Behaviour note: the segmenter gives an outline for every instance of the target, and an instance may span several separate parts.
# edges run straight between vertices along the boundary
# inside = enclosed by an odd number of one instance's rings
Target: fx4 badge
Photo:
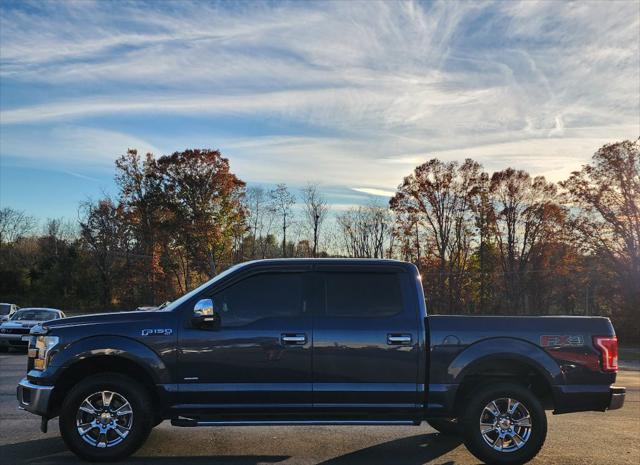
[[[172,329],[164,329],[158,328],[160,329],[142,329],[141,334],[143,336],[151,336],[155,335],[160,336],[168,336],[172,334]]]
[[[540,347],[563,347],[572,346],[570,347],[583,346],[584,344],[584,340],[583,336],[579,335],[544,335],[540,337]]]

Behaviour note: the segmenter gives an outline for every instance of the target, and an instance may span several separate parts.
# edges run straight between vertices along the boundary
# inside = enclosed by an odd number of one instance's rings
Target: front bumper
[[[27,378],[23,378],[17,386],[17,396],[19,407],[32,413],[45,417],[49,417],[50,412],[49,407],[51,397],[54,387],[52,386],[43,386],[30,383]]]
[[[28,337],[28,334],[12,334],[2,333],[0,336],[0,346],[11,347],[19,347],[23,348],[28,346],[28,340],[23,342],[22,338],[25,336]]]

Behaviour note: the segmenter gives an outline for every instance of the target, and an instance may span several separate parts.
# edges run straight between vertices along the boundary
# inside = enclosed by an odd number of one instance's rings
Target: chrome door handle
[[[306,334],[281,334],[281,343],[284,345],[302,345],[306,344],[307,340]]]
[[[387,344],[392,345],[407,345],[411,344],[412,339],[411,335],[403,334],[388,334],[387,337]]]

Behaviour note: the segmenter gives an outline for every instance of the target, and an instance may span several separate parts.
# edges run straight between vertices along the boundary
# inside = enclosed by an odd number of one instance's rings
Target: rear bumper
[[[625,399],[626,391],[626,387],[611,387],[610,389],[611,395],[608,410],[614,410],[622,408]]]
[[[19,407],[32,413],[45,417],[49,417],[49,405],[54,386],[44,386],[32,384],[25,378],[23,378],[17,387],[17,396]]]
[[[626,393],[626,388],[622,387],[594,385],[561,385],[554,388],[555,409],[553,413],[558,414],[583,411],[602,411],[619,409],[623,406]]]

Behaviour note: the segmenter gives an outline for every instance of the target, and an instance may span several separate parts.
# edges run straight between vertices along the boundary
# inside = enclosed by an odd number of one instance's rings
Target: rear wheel
[[[68,448],[83,459],[91,461],[108,461],[119,460],[132,454],[144,443],[152,428],[154,417],[148,394],[140,384],[125,376],[115,373],[107,373],[89,377],[76,385],[66,396],[62,406],[59,421],[60,430],[64,441]]]
[[[461,433],[461,428],[459,423],[457,419],[449,418],[436,418],[432,419],[428,419],[426,420],[428,424],[439,432],[444,435],[459,436]]]
[[[547,425],[545,412],[540,402],[528,389],[516,384],[500,383],[483,387],[470,398],[465,406],[462,426],[465,444],[470,452],[485,463],[507,465],[526,463],[538,453],[546,438]]]
[[[0,352],[5,353],[3,352],[8,352],[8,347],[4,346],[0,346]]]

